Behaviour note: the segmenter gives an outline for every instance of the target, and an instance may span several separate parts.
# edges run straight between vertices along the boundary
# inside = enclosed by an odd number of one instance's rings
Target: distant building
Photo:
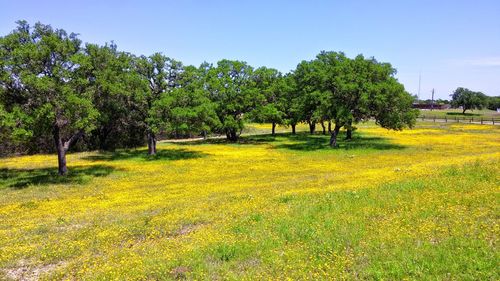
[[[430,110],[431,109],[443,110],[452,108],[450,104],[433,104],[435,105],[424,103],[413,103],[413,108],[424,109]]]

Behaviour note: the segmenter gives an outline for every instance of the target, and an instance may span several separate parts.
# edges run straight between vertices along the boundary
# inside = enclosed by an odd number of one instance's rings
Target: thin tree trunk
[[[335,147],[339,146],[337,144],[337,137],[340,130],[341,126],[336,123],[333,132],[331,134],[330,142],[330,146],[335,148]]]
[[[295,136],[296,132],[296,124],[291,124],[292,130],[292,134],[294,134]]]
[[[323,121],[321,122],[320,122],[322,129],[322,134],[325,135],[326,135],[326,128]]]
[[[275,133],[276,123],[274,122],[272,122],[272,134],[274,137]]]
[[[315,130],[315,128],[316,124],[313,122],[309,122],[310,134],[314,134]]]
[[[464,107],[462,114],[464,115],[466,110]]]
[[[332,125],[330,120],[329,122],[328,120],[328,133],[330,133],[331,135],[332,130],[331,125]]]
[[[153,132],[149,132],[148,135],[148,155],[155,155],[156,153],[156,138],[154,133]]]
[[[346,140],[350,140],[348,141],[352,140],[352,122],[349,122],[347,126],[346,135]]]

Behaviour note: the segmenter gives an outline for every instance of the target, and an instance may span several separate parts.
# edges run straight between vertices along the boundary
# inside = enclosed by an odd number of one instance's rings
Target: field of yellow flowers
[[[73,153],[68,156],[69,177],[57,177],[57,160],[55,155],[39,155],[7,158],[0,161],[0,279],[40,280],[166,280],[183,278],[201,280],[371,279],[391,279],[499,280],[500,188],[500,127],[484,125],[420,123],[417,128],[400,132],[388,131],[369,124],[360,125],[351,142],[341,141],[339,149],[329,149],[327,136],[306,134],[248,135],[234,145],[218,139],[193,142],[160,143],[157,157],[146,157],[145,149],[118,151],[114,153]],[[268,132],[269,125],[252,125],[249,132]]]

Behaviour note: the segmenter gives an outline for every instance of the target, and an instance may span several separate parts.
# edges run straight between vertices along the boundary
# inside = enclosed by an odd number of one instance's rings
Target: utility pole
[[[418,88],[417,101],[418,103],[420,102],[420,98],[421,82],[421,72],[419,72],[419,83]]]
[[[431,105],[431,112],[434,108],[434,87],[432,90]]]

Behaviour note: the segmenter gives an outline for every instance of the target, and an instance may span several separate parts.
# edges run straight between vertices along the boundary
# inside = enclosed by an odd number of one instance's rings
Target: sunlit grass
[[[148,280],[184,278],[199,279],[344,279],[499,279],[498,265],[500,132],[498,127],[483,125],[421,123],[416,129],[398,132],[384,130],[371,124],[360,125],[352,141],[341,141],[339,149],[333,150],[328,147],[328,136],[304,134],[291,135],[288,128],[277,128],[278,135],[245,136],[236,145],[219,139],[184,143],[160,143],[158,157],[147,157],[144,149],[102,153],[94,152],[69,154],[68,159],[70,174],[65,180],[56,177],[56,158],[53,154],[6,158],[0,165],[0,279],[22,275],[50,279],[107,280]],[[250,125],[249,133],[270,132],[270,125]]]

